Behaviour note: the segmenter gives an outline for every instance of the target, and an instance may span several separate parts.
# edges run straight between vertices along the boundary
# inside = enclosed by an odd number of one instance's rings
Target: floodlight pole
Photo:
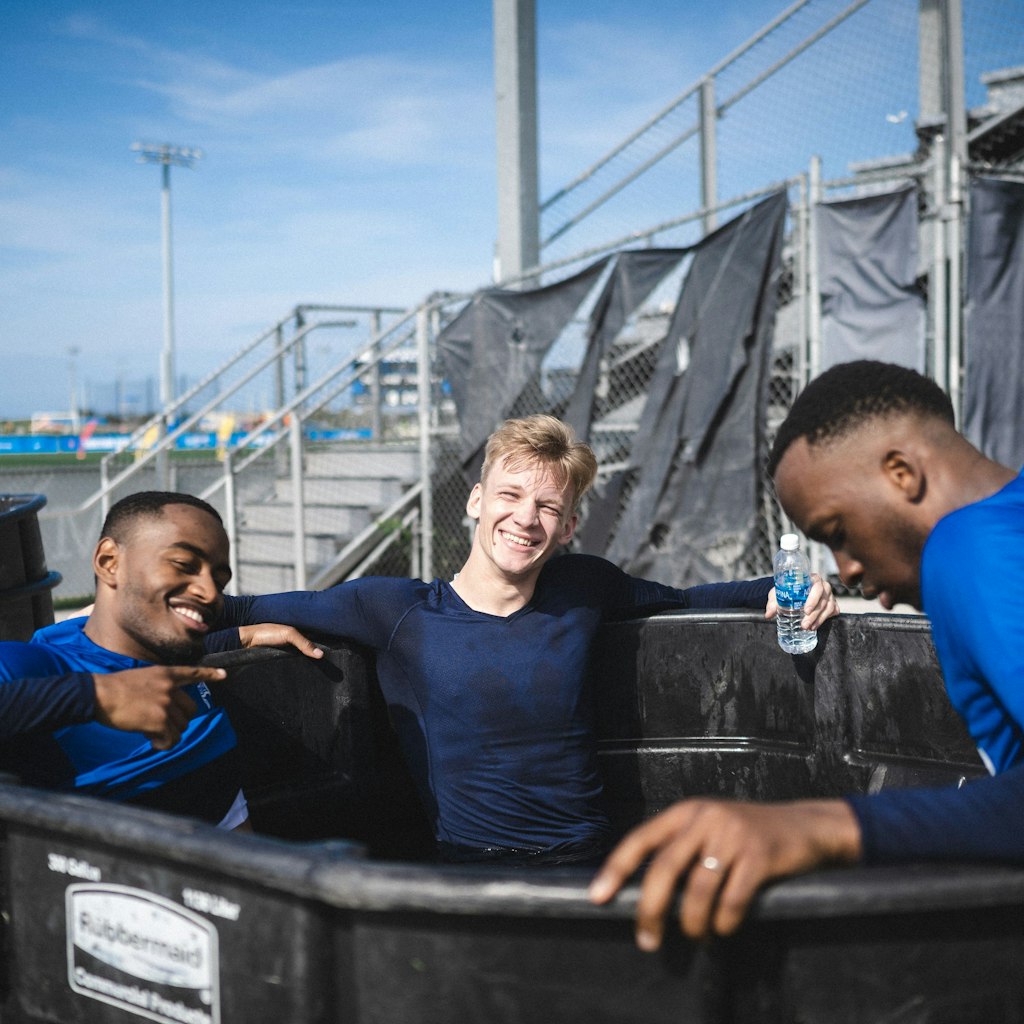
[[[168,144],[152,145],[136,142],[130,148],[139,154],[139,163],[160,163],[162,175],[161,202],[163,310],[163,344],[160,363],[160,401],[165,419],[163,428],[167,428],[167,411],[176,399],[175,368],[175,348],[170,182],[170,167],[174,165],[191,168],[203,154],[199,149]],[[158,472],[163,488],[168,488],[167,459],[158,457]]]

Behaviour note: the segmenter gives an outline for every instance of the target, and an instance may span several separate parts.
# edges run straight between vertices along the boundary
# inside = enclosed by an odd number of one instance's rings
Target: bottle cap
[[[793,533],[786,533],[781,536],[780,541],[780,546],[783,551],[792,551],[799,548],[799,538],[797,534]]]

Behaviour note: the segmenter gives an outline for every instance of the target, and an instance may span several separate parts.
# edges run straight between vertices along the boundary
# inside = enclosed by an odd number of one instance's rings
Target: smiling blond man
[[[602,558],[577,554],[554,555],[569,544],[576,530],[579,502],[593,482],[597,467],[593,452],[553,416],[506,421],[488,440],[481,477],[468,496],[467,513],[476,523],[469,557],[453,580],[424,581],[381,577],[350,581],[325,591],[225,599],[225,626],[270,621],[348,637],[375,650],[379,683],[443,860],[531,865],[598,862],[612,840],[595,754],[592,697],[586,673],[591,641],[604,622],[641,616],[672,608],[766,608],[772,580],[712,584],[680,590],[630,576]],[[836,610],[831,591],[819,583],[808,605],[811,628]]]

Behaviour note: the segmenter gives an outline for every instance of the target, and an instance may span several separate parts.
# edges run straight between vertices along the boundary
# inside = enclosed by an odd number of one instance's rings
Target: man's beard
[[[160,665],[194,665],[206,654],[202,638],[161,637],[139,631],[130,623],[125,626],[126,631],[147,653],[147,660]]]
[[[172,665],[189,665],[196,664],[206,653],[202,640],[197,639],[192,641],[185,640],[163,641],[152,642],[148,645],[154,654],[152,659],[155,664]]]

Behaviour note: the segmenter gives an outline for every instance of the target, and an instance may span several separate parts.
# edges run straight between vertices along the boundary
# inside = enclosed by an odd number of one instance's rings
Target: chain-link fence
[[[792,5],[753,40],[722,61],[627,140],[542,204],[543,271],[532,279],[547,285],[594,257],[629,245],[690,246],[772,188],[785,188],[790,202],[786,247],[778,278],[774,349],[767,398],[767,445],[813,368],[814,286],[809,236],[813,202],[889,189],[911,182],[918,187],[922,229],[920,292],[928,302],[935,258],[930,237],[950,215],[949,194],[937,163],[959,146],[963,170],[1020,169],[1020,105],[1024,89],[1024,5],[1006,0],[966,0],[963,6],[963,95],[950,97],[961,72],[949,62],[956,45],[943,18],[949,5],[908,0],[810,0]],[[605,473],[626,463],[649,381],[686,266],[685,261],[629,320],[602,366],[595,399],[593,443]],[[444,541],[434,569],[443,575],[456,571],[469,547],[463,504],[470,482],[459,473],[455,446],[446,442],[436,447],[435,531]],[[511,414],[562,410],[582,360],[590,304],[585,304],[546,357],[537,380]],[[764,487],[751,542],[730,567],[735,577],[767,573],[779,534],[788,526],[769,488]],[[937,322],[960,314],[929,301],[928,369],[936,370]],[[946,119],[960,101],[967,136],[959,140]],[[964,217],[963,203],[952,214]]]

